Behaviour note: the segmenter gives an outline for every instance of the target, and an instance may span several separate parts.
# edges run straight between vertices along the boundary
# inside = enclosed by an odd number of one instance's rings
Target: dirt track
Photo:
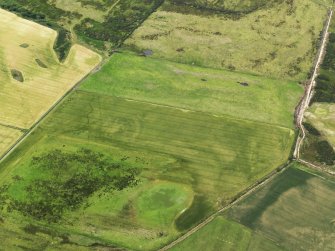
[[[295,115],[296,126],[300,129],[301,134],[298,138],[296,144],[294,152],[294,158],[300,161],[300,151],[304,138],[305,140],[306,134],[305,129],[303,125],[303,120],[304,114],[306,110],[309,106],[313,95],[314,88],[316,84],[316,79],[318,75],[319,69],[323,59],[325,52],[329,34],[328,32],[332,17],[333,13],[333,10],[330,10],[326,22],[325,27],[323,31],[322,42],[318,54],[317,59],[314,65],[312,78],[308,82],[305,88],[305,92],[297,109]]]

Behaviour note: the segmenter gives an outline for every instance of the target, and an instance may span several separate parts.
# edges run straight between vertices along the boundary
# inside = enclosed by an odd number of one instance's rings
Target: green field
[[[81,89],[101,93],[109,93],[115,96],[190,110],[202,111],[217,115],[229,115],[238,118],[278,125],[293,128],[292,115],[302,93],[302,87],[294,82],[278,80],[240,73],[185,65],[162,60],[140,57],[125,52],[112,55],[110,60],[99,73],[94,75],[86,81]],[[250,86],[244,86],[239,83],[246,83]]]
[[[323,174],[314,172],[302,166],[295,165],[279,176],[275,178],[272,182],[249,197],[237,206],[232,208],[228,215],[232,218],[256,231],[261,233],[280,244],[285,248],[289,250],[332,250],[335,244],[334,226],[335,192],[335,181],[333,177],[329,177]]]
[[[108,193],[101,197],[92,194],[86,198],[89,206],[73,210],[67,209],[60,214],[62,225],[67,233],[78,232],[83,234],[94,230],[94,238],[100,238],[105,243],[114,243],[125,247],[143,250],[154,249],[174,238],[179,234],[178,230],[186,229],[228,201],[238,193],[286,161],[295,135],[291,129],[223,116],[219,117],[200,112],[187,111],[118,98],[107,95],[84,91],[76,91],[26,140],[1,164],[1,181],[10,184],[11,200],[23,200],[30,205],[36,203],[28,196],[24,196],[26,189],[38,179],[53,179],[54,175],[47,175],[32,166],[32,158],[47,154],[56,149],[72,153],[83,147],[98,153],[103,153],[114,160],[126,159],[127,163],[138,166],[141,170],[140,183],[133,188],[118,192]],[[21,206],[15,210],[26,215],[28,219],[35,219],[33,214],[29,213]],[[60,175],[71,175],[75,170],[71,169]],[[51,216],[47,215],[39,221],[45,222]],[[155,204],[146,204],[151,199]],[[53,201],[48,206],[54,207]],[[9,218],[17,216],[10,214]],[[59,212],[55,209],[50,212]]]
[[[255,251],[279,251],[285,249],[282,249],[269,239],[236,222],[228,220],[221,216],[219,216],[213,221],[179,244],[170,249],[173,251],[200,251],[204,250],[209,251],[228,250],[241,251],[248,251],[246,250]]]
[[[287,162],[296,136],[293,123],[294,110],[304,90],[297,82],[306,76],[315,53],[317,41],[326,12],[325,1],[256,1],[242,0],[238,6],[234,1],[124,0],[77,0],[73,1],[53,0],[3,0],[0,6],[27,18],[56,29],[47,28],[0,9],[0,30],[6,35],[0,37],[0,102],[2,109],[0,115],[0,155],[70,89],[98,64],[102,57],[80,45],[70,46],[77,41],[87,44],[107,55],[116,52],[104,65],[82,82],[0,163],[0,250],[118,250],[123,248],[133,250],[155,250],[167,244],[236,198],[247,189]],[[281,209],[285,206],[278,198],[302,204],[310,224],[319,229],[318,236],[326,236],[322,244],[326,248],[331,244],[330,228],[322,227],[334,205],[323,199],[334,194],[327,189],[334,184],[304,172],[297,167],[292,167],[268,185],[246,199],[175,248],[181,250],[280,250],[277,243],[289,238],[282,246],[289,249],[304,246],[289,240],[301,237],[302,230],[282,231],[284,224],[299,224],[303,216],[295,212],[293,202],[290,209],[291,215],[271,210],[274,205]],[[317,198],[294,189],[305,183],[308,175]],[[313,199],[322,206],[314,220],[311,208],[305,205]],[[153,57],[147,57],[136,55],[144,49],[153,49]],[[314,240],[311,245],[322,242],[312,235],[307,227],[306,237]],[[115,51],[132,34],[123,50]],[[307,197],[307,202],[300,198],[301,194]],[[189,13],[179,11],[185,7]],[[268,210],[271,215],[263,219]]]
[[[250,72],[278,78],[301,80],[305,80],[313,62],[319,37],[327,11],[324,4],[331,5],[330,1],[319,1],[307,0],[305,1],[278,1],[274,4],[264,4],[264,1],[259,1],[263,7],[256,11],[242,15],[236,14],[232,16],[218,13],[212,8],[209,12],[203,9],[191,11],[186,13],[180,13],[180,9],[193,10],[189,7],[171,8],[168,1],[144,22],[125,43],[128,47],[138,50],[152,49],[154,57],[167,59],[188,64]],[[248,3],[256,1],[238,1]],[[210,4],[215,1],[206,1]]]
[[[334,216],[335,202],[334,198],[335,194],[335,182],[334,178],[308,169],[298,164],[293,164],[288,170],[276,177],[263,187],[243,200],[190,237],[173,248],[172,250],[265,250],[332,250],[335,244],[334,237]]]

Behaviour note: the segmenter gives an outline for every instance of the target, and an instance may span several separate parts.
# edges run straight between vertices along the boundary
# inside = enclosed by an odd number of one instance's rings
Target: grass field
[[[2,156],[9,147],[23,134],[23,132],[19,130],[10,128],[3,126],[0,125],[0,156]]]
[[[227,250],[242,251],[253,250],[262,251],[277,251],[283,250],[273,242],[260,234],[254,232],[249,228],[230,220],[228,220],[221,216],[219,216],[206,226],[198,231],[182,242],[171,249],[171,251],[200,251],[204,250],[209,251]]]
[[[295,134],[291,129],[223,116],[214,116],[200,112],[185,111],[178,109],[154,105],[136,101],[132,101],[93,92],[76,91],[25,141],[0,165],[2,183],[10,184],[10,195],[14,201],[22,199],[26,189],[41,172],[31,166],[33,157],[44,155],[54,149],[62,149],[67,152],[73,152],[82,147],[88,148],[95,152],[103,153],[114,159],[124,159],[141,167],[140,183],[136,187],[117,192],[109,193],[101,197],[97,194],[88,197],[88,206],[62,212],[62,225],[63,232],[88,234],[104,243],[121,245],[132,249],[147,250],[155,249],[174,238],[182,231],[225,203],[239,192],[287,160]],[[16,210],[27,215],[28,219],[32,217],[21,208]],[[55,176],[42,176],[48,180]],[[59,230],[59,224],[52,227]],[[28,195],[26,203],[31,203]],[[69,169],[68,175],[73,172]]]
[[[2,35],[0,39],[0,89],[1,87],[0,100],[1,109],[0,116],[0,123],[23,128],[29,128],[34,123],[61,97],[73,86],[94,68],[100,62],[100,57],[95,53],[79,45],[74,45],[71,50],[65,62],[60,64],[53,50],[53,44],[57,35],[55,31],[32,22],[20,18],[15,15],[0,9],[0,31]],[[22,73],[23,81],[18,81],[11,73],[12,69]]]
[[[168,7],[168,3],[164,4],[158,11],[154,13],[134,33],[125,43],[128,47],[138,50],[151,49],[154,53],[154,57],[163,58],[188,64],[250,72],[282,79],[305,80],[310,69],[316,53],[316,47],[326,14],[325,1],[305,0],[307,1],[283,1],[235,18],[214,13],[204,14],[196,11],[184,14]]]
[[[305,119],[315,127],[332,145],[334,148],[335,146],[335,104],[327,103],[314,103],[305,114]]]
[[[173,251],[182,250],[257,250],[333,250],[335,246],[334,235],[335,182],[334,178],[311,170],[303,166],[294,163],[288,170],[278,176],[265,186],[258,190],[217,218],[212,222],[181,243],[172,248]]]
[[[263,122],[293,128],[292,115],[302,93],[302,87],[294,82],[278,80],[240,73],[192,66],[162,60],[136,56],[127,52],[114,54],[99,73],[89,78],[81,89],[101,93],[109,93],[115,96],[186,109],[207,112],[218,115],[223,114],[232,116],[237,118]],[[250,86],[244,86],[239,83],[246,83]]]
[[[335,181],[333,177],[329,177],[320,173],[316,173],[302,166],[296,164],[284,173],[274,179],[272,182],[249,197],[237,206],[233,207],[229,214],[230,217],[258,232],[260,232],[281,245],[288,250],[332,250],[335,246],[334,222],[335,196]]]

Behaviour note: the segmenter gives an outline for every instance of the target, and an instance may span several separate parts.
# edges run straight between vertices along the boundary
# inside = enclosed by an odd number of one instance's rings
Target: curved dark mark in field
[[[175,224],[178,230],[183,231],[184,231],[192,227],[198,223],[204,218],[213,210],[211,206],[207,201],[205,196],[201,195],[195,195],[191,206],[188,208],[176,219]]]
[[[29,44],[25,43],[21,44],[20,43],[20,47],[24,48],[28,48],[29,46]]]
[[[256,226],[258,221],[266,210],[272,205],[277,202],[280,197],[286,192],[295,187],[300,186],[306,185],[308,180],[312,177],[308,174],[297,169],[289,169],[285,172],[289,172],[289,179],[284,182],[278,175],[277,178],[279,179],[274,179],[273,182],[268,190],[257,203],[251,209],[247,209],[244,215],[242,211],[242,217],[238,219],[242,224],[252,228]],[[300,183],[291,182],[292,177],[299,177]]]
[[[39,59],[35,59],[36,63],[42,68],[48,68],[46,64],[45,64]]]
[[[19,72],[21,71],[15,69],[11,69],[11,74],[13,78],[14,79],[20,82],[24,82],[24,78],[22,72]]]

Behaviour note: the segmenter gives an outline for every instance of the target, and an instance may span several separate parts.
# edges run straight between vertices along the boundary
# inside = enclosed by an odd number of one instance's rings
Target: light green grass
[[[152,49],[155,57],[169,59],[179,62],[218,68],[229,68],[279,78],[305,80],[312,66],[316,52],[315,48],[326,17],[326,8],[323,1],[304,0],[306,1],[283,1],[267,8],[256,11],[238,18],[228,18],[223,15],[201,15],[187,14],[165,11],[164,5],[148,19],[134,33],[131,38],[126,41],[126,45],[137,50]]]
[[[137,212],[138,221],[143,224],[147,224],[150,226],[160,226],[165,225],[169,226],[174,220],[176,216],[189,207],[192,202],[193,195],[191,190],[184,187],[179,184],[169,183],[165,183],[159,184],[153,184],[153,187],[147,189],[140,193],[135,203],[135,209]]]
[[[297,164],[278,176],[265,186],[231,209],[228,214],[230,218],[235,220],[270,238],[288,250],[332,250],[335,245],[334,222],[335,218],[334,214],[335,204],[335,182],[334,178],[308,169]]]
[[[11,176],[20,175],[28,182],[30,178],[35,176],[34,170],[30,168],[30,161],[32,157],[58,148],[71,151],[84,147],[110,155],[114,158],[128,157],[130,162],[142,163],[143,167],[140,184],[135,188],[101,197],[95,196],[90,199],[90,207],[67,213],[60,227],[72,232],[83,233],[94,233],[92,237],[101,239],[105,242],[119,245],[133,249],[146,250],[153,250],[175,238],[179,233],[174,226],[174,220],[189,204],[193,194],[205,196],[208,207],[201,217],[208,214],[228,201],[238,193],[286,161],[294,138],[293,130],[250,121],[239,120],[223,116],[214,116],[200,112],[193,112],[132,101],[101,94],[82,91],[76,91],[26,140],[0,165],[0,174],[2,182],[12,182]],[[176,200],[182,194],[181,200],[165,212],[161,210],[162,203],[158,200],[150,206],[159,210],[139,211],[149,207],[142,201],[159,191],[162,187],[155,188],[155,182],[166,182],[170,190],[166,199]],[[15,195],[20,197],[20,187],[16,187]],[[156,217],[162,213],[165,220]],[[201,219],[194,217],[193,223]],[[59,224],[52,227],[60,228]]]
[[[270,240],[258,234],[252,232],[252,230],[242,225],[219,216],[210,223],[182,242],[173,247],[170,251],[217,251],[221,250],[224,251],[228,250],[241,251],[245,251],[249,250],[252,251],[257,250],[259,251],[264,250],[270,251],[283,250]]]
[[[293,112],[303,91],[301,86],[294,82],[279,80],[234,72],[217,70],[208,68],[196,67],[167,61],[135,56],[129,53],[121,53],[113,55],[108,63],[96,74],[91,77],[82,85],[80,89],[103,93],[107,93],[116,96],[170,106],[219,114],[225,114],[238,118],[275,124],[287,127],[293,128]],[[242,86],[237,82],[247,82],[250,86]]]
[[[305,117],[306,121],[312,124],[330,143],[334,148],[335,146],[335,104],[325,103],[314,103],[305,114]]]

